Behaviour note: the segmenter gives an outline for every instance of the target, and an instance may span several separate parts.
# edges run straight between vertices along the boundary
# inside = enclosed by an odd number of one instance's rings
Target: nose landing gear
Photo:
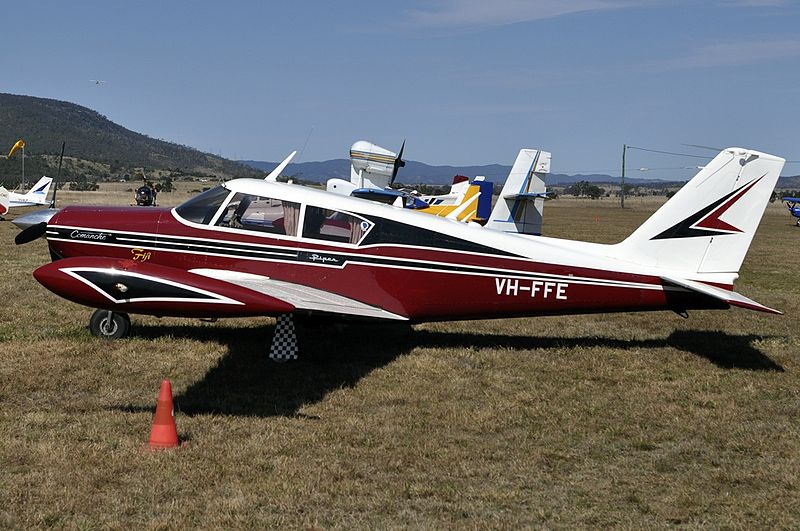
[[[129,316],[124,313],[118,313],[108,310],[98,309],[93,312],[89,322],[89,329],[92,335],[105,339],[121,339],[128,335],[131,326]]]

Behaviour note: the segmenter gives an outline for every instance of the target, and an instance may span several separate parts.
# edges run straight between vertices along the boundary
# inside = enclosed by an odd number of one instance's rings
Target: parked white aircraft
[[[27,193],[23,194],[7,191],[4,187],[0,186],[0,204],[5,206],[5,210],[0,206],[0,214],[4,213],[10,208],[41,205],[49,205],[47,198],[53,179],[49,177],[43,176]]]

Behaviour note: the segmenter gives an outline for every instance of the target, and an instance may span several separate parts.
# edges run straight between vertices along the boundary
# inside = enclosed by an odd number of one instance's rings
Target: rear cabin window
[[[372,227],[372,223],[362,218],[350,214],[308,205],[306,208],[303,226],[303,237],[321,240],[354,244],[359,244]]]
[[[299,203],[290,202],[277,199],[247,194],[236,193],[224,209],[216,224],[218,226],[283,235],[296,236],[300,209]]]
[[[224,201],[230,193],[228,189],[222,186],[218,186],[202,193],[188,200],[176,208],[176,213],[182,218],[188,221],[201,224],[209,224]]]

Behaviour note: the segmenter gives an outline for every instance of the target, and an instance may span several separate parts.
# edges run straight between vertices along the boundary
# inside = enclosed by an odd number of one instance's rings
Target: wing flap
[[[299,310],[304,310],[363,317],[393,320],[408,320],[405,317],[359,301],[333,293],[299,284],[272,279],[264,276],[225,270],[211,269],[193,269],[192,273],[227,282],[258,292],[283,301],[293,306]]]
[[[689,290],[695,292],[723,301],[730,305],[757,311],[781,315],[784,313],[781,311],[767,307],[738,293],[695,281],[677,277],[661,276],[662,280]]]

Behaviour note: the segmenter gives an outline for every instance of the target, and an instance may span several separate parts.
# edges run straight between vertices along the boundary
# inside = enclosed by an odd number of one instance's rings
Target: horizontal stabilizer
[[[533,200],[539,198],[547,198],[551,192],[544,192],[540,193],[524,193],[508,195],[504,195],[502,199],[515,200]]]
[[[784,312],[770,308],[748,298],[738,293],[699,282],[681,278],[674,277],[662,276],[661,279],[671,284],[677,285],[690,291],[696,292],[722,301],[730,305],[758,311],[782,315]]]

